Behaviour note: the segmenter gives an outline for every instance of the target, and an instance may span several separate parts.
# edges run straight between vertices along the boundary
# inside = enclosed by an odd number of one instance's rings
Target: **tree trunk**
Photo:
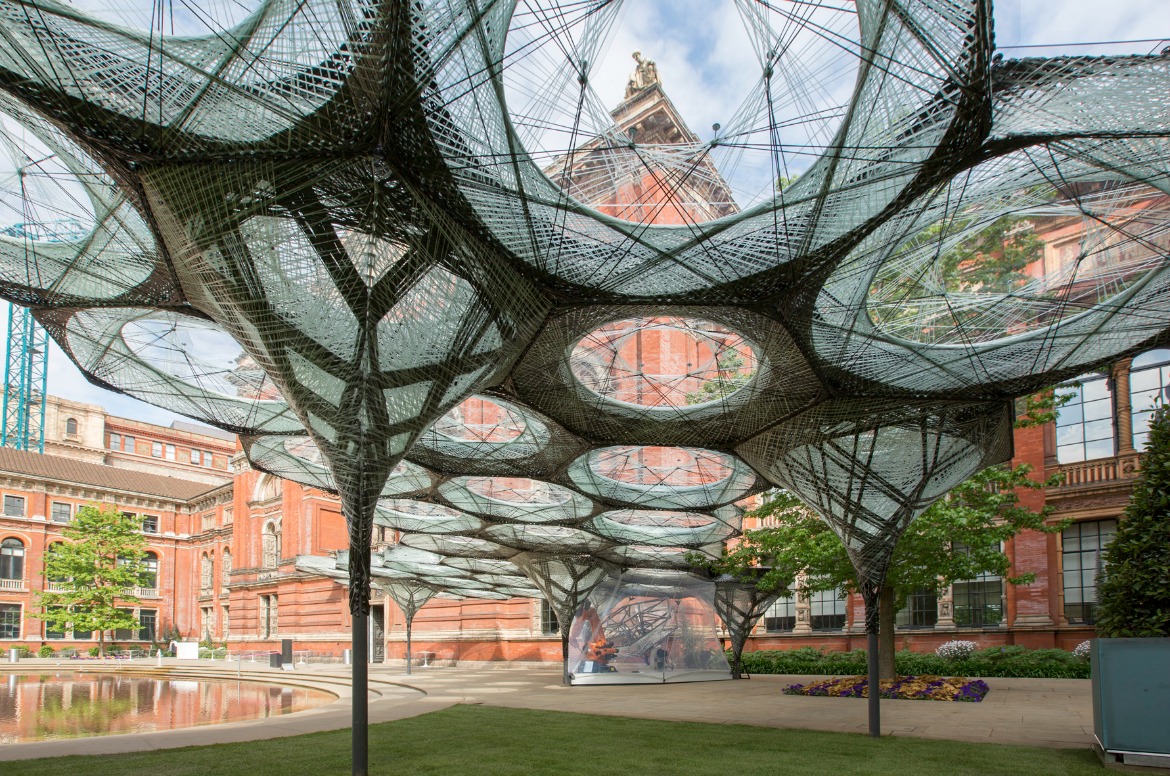
[[[104,630],[98,628],[99,648],[99,657],[104,658],[105,653],[104,648]]]
[[[880,590],[879,599],[879,675],[882,680],[891,680],[896,678],[895,653],[895,592],[892,586],[885,583]]]

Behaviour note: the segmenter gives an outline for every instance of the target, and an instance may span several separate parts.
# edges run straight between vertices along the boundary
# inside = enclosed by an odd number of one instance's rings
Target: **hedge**
[[[1066,678],[1090,678],[1090,663],[1062,649],[1029,649],[1018,645],[978,649],[967,660],[947,660],[932,653],[898,652],[894,658],[898,675],[935,675],[983,677]],[[867,673],[866,651],[834,652],[805,647],[801,649],[746,652],[741,656],[744,672],[759,674],[839,675],[858,675]]]

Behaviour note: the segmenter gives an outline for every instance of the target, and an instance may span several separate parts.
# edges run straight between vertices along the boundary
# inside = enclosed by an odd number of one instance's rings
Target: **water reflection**
[[[0,744],[121,733],[144,732],[277,716],[303,710],[333,701],[335,696],[325,692],[251,682],[178,680],[158,677],[66,672],[32,674],[0,674]]]

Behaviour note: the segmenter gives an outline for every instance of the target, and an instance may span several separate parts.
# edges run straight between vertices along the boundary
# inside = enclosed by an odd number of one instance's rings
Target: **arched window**
[[[201,559],[201,590],[210,590],[213,585],[213,560],[206,552]]]
[[[1073,393],[1072,398],[1059,409],[1056,422],[1057,446],[1057,458],[1060,463],[1070,463],[1114,456],[1114,429],[1112,396],[1109,379],[1104,374],[1089,374],[1077,379],[1076,384],[1057,387],[1057,394]]]
[[[280,533],[274,523],[268,523],[265,527],[262,539],[262,550],[263,554],[262,565],[266,568],[277,568],[280,556]]]
[[[232,568],[232,555],[230,551],[225,549],[222,554],[221,561],[222,587],[226,589],[230,583],[230,576]]]
[[[282,479],[264,473],[258,480],[254,488],[252,501],[259,502],[268,501],[279,497],[282,493]]]
[[[143,559],[143,566],[144,570],[143,581],[143,587],[150,589],[157,589],[159,561],[156,553],[147,551]]]
[[[1170,403],[1170,349],[1156,349],[1142,354],[1134,358],[1131,364],[1130,379],[1130,399],[1132,411],[1133,447],[1138,450],[1144,450],[1148,442],[1148,426],[1156,408]]]
[[[9,538],[0,543],[0,579],[7,580],[23,580],[23,573],[25,550],[24,544],[20,540],[13,538]]]
[[[78,434],[78,421],[74,418],[68,418],[65,422],[65,433],[72,436]]]

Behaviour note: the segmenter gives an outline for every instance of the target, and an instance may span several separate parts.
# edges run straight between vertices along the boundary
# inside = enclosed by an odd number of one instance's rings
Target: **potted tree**
[[[1104,554],[1104,564],[1099,583],[1097,637],[1091,648],[1094,724],[1099,753],[1107,762],[1170,767],[1170,408],[1161,407],[1152,420],[1147,452],[1130,502],[1113,541]]]

